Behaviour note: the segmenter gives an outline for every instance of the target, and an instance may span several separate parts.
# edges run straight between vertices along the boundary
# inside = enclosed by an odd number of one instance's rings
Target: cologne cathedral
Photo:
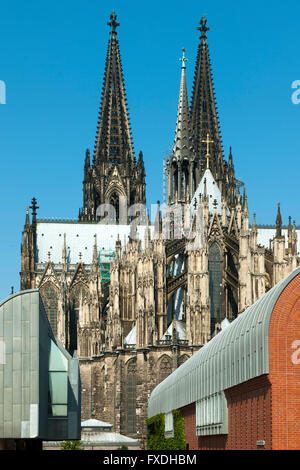
[[[207,20],[203,17],[198,28],[200,34],[191,100],[189,104],[186,80],[186,57],[183,49],[177,120],[174,115],[175,140],[172,154],[165,159],[164,171],[167,188],[164,208],[158,202],[155,221],[150,222],[146,206],[145,166],[142,151],[137,158],[134,154],[117,32],[118,23],[114,11],[108,23],[109,36],[95,146],[92,155],[88,149],[84,158],[83,205],[76,220],[38,218],[36,198],[27,209],[21,245],[21,289],[39,288],[54,333],[71,354],[79,356],[82,385],[82,419],[96,418],[111,423],[115,431],[141,440],[145,439],[148,399],[153,388],[280,280],[300,264],[297,241],[300,230],[291,219],[283,226],[279,203],[274,212],[274,226],[258,226],[253,215],[250,224],[245,186],[236,176],[231,148],[226,158],[223,150],[207,38]],[[198,232],[194,230],[194,238],[201,241],[189,250],[191,240],[183,229],[181,209],[188,206],[192,227],[198,213],[202,222]],[[166,212],[170,215],[167,230],[165,226]]]

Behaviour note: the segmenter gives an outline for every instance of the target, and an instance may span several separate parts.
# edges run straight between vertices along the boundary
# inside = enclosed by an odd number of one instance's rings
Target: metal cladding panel
[[[0,438],[23,438],[36,437],[38,432],[38,413],[39,401],[38,392],[39,388],[38,383],[39,358],[38,343],[38,321],[39,311],[38,302],[39,294],[37,290],[21,291],[9,297],[0,303],[0,323],[2,327],[0,333],[0,343],[3,347],[0,363],[0,412]]]
[[[294,277],[300,274],[300,266],[281,281],[239,316],[225,329],[218,334],[155,388],[151,394],[148,406],[148,417],[154,416],[159,413],[166,413],[222,391],[261,375],[269,372],[268,338],[270,318],[276,302],[282,292]]]

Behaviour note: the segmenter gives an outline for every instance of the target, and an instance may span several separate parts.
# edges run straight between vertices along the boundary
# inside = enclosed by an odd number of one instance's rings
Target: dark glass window
[[[215,327],[216,322],[220,321],[221,292],[221,270],[220,261],[221,263],[220,254],[220,250],[217,243],[213,243],[210,248],[209,255],[209,291],[211,306],[211,334],[213,334]]]

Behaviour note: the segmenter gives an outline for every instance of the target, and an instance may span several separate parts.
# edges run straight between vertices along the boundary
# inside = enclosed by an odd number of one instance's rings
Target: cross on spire
[[[179,59],[182,63],[182,68],[185,68],[185,62],[188,60],[185,56],[185,48],[182,48],[182,57]]]
[[[116,33],[116,29],[120,24],[117,22],[116,21],[117,16],[116,15],[114,11],[113,10],[110,16],[110,20],[112,20],[106,24],[111,27],[111,32]]]
[[[201,33],[201,38],[206,38],[206,32],[211,28],[206,27],[207,21],[205,17],[206,16],[202,16],[200,23],[201,26],[197,28]]]
[[[35,197],[34,196],[31,202],[32,205],[28,208],[32,209],[32,224],[35,228],[36,224],[36,219],[37,209],[39,209],[39,206],[37,206],[37,201]]]
[[[207,148],[205,157],[207,160],[207,168],[209,168],[209,160],[210,156],[209,149],[209,144],[215,142],[208,137],[210,137],[209,133],[207,133],[206,140],[203,140],[200,142],[205,143],[206,143]]]

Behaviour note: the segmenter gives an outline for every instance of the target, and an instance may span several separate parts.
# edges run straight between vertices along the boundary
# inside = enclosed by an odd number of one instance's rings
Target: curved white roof
[[[263,296],[232,322],[228,327],[224,329],[154,389],[150,397],[148,407],[148,417],[154,416],[159,413],[166,413],[184,406],[253,378],[269,372],[268,339],[269,324],[272,312],[278,297],[293,278],[300,274],[300,266]]]

